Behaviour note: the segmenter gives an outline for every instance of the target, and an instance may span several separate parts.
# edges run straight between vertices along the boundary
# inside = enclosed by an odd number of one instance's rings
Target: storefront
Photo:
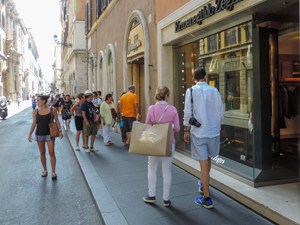
[[[266,185],[276,183],[299,181],[299,154],[300,132],[299,97],[299,1],[257,1],[237,0],[235,1],[213,1],[200,5],[194,1],[189,5],[185,5],[181,11],[187,14],[175,14],[158,24],[159,56],[159,61],[163,62],[160,68],[159,74],[162,84],[172,82],[174,91],[174,102],[182,119],[183,118],[184,96],[186,89],[193,85],[192,77],[195,68],[199,66],[205,68],[207,75],[207,82],[218,89],[222,97],[225,111],[225,116],[221,131],[221,148],[220,155],[213,159],[214,164],[251,182],[255,186]],[[183,142],[183,133],[177,136],[177,149],[184,154],[190,155],[190,146]],[[168,79],[161,76],[167,70],[173,71],[174,76]],[[170,52],[172,56],[167,56],[166,52]]]
[[[139,111],[142,116],[142,121],[146,120],[146,111],[149,105],[150,100],[149,87],[149,64],[149,39],[148,28],[145,17],[143,12],[139,10],[134,10],[131,14],[126,27],[127,31],[125,37],[125,43],[126,49],[124,49],[124,65],[125,83],[134,84],[136,93],[139,98]]]

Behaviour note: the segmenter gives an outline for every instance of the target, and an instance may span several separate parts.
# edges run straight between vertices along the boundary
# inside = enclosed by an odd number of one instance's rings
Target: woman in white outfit
[[[151,124],[156,123],[158,120],[160,124],[168,123],[172,125],[173,129],[172,153],[171,157],[166,157],[148,156],[148,195],[143,198],[145,203],[154,203],[156,200],[156,193],[157,171],[159,161],[162,161],[163,187],[163,205],[168,208],[171,204],[170,198],[170,194],[172,179],[171,174],[172,160],[174,155],[175,147],[175,142],[174,133],[180,131],[179,118],[177,110],[174,106],[168,104],[170,92],[168,87],[163,86],[157,88],[156,95],[157,104],[151,105],[148,110],[147,114],[146,123]]]
[[[105,96],[105,101],[101,104],[100,109],[101,121],[103,128],[102,127],[104,144],[108,146],[113,144],[113,142],[111,140],[112,125],[114,122],[113,116],[112,115],[111,110],[114,109],[113,101],[113,97],[110,93]]]

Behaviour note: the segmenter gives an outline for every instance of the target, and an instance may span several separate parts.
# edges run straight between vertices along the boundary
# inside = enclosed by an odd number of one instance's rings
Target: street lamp
[[[71,45],[73,44],[64,42],[60,42],[59,43],[58,38],[56,34],[54,36],[54,40],[57,45],[61,45],[67,48],[71,48],[73,46]]]

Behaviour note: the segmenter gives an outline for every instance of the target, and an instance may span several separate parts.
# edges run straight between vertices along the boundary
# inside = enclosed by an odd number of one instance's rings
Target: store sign
[[[234,5],[244,0],[215,0],[215,6],[210,3],[206,5],[201,9],[199,10],[197,14],[183,21],[177,21],[175,24],[175,32],[178,32],[196,24],[201,25],[204,20],[224,10],[231,11],[234,9]]]

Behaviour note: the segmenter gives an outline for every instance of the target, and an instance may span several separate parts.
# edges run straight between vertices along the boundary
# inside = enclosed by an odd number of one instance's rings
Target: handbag
[[[49,125],[50,135],[52,137],[59,137],[59,131],[58,127],[56,123],[57,122],[53,120],[53,111],[52,106],[50,110],[51,112],[51,121]]]
[[[172,132],[172,128],[171,124],[167,123],[163,124],[159,124],[159,122],[168,108],[168,105],[160,118],[157,122],[153,124],[149,124],[141,123],[137,121],[134,121],[133,124],[130,143],[129,149],[129,153],[134,154],[139,154],[151,156],[166,156],[170,157],[172,154],[172,139],[173,137]]]

